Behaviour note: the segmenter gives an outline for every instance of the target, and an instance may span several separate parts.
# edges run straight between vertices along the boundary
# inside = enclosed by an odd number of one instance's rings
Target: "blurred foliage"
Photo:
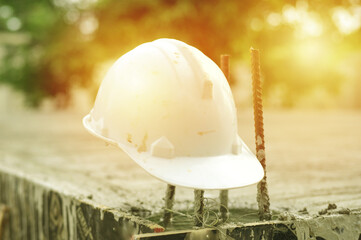
[[[249,48],[252,46],[261,49],[265,96],[269,105],[288,107],[298,106],[299,101],[322,106],[322,101],[328,101],[333,107],[340,104],[334,101],[347,94],[353,96],[344,105],[354,107],[360,105],[361,86],[360,82],[361,64],[360,35],[361,7],[358,1],[271,1],[172,0],[53,0],[0,0],[0,33],[25,34],[29,39],[22,44],[4,43],[0,40],[2,58],[0,73],[0,81],[7,82],[26,93],[31,104],[36,106],[43,97],[60,95],[68,99],[71,87],[76,86],[86,87],[95,92],[94,79],[96,71],[102,64],[115,59],[141,43],[164,37],[179,39],[198,48],[218,63],[220,54],[229,52],[232,56],[232,69],[237,68],[236,64],[249,64]],[[237,84],[238,77],[232,71],[233,84]]]

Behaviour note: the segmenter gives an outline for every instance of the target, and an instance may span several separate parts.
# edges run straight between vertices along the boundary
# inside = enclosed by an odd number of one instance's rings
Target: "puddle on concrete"
[[[248,223],[255,222],[259,221],[258,216],[258,210],[253,209],[242,208],[244,209],[229,209],[230,215],[230,219],[226,222],[231,223]],[[171,225],[167,227],[167,231],[172,230],[188,230],[193,228],[194,219],[192,218],[193,212],[189,211],[181,211],[178,213],[173,213],[173,220]],[[163,226],[164,226],[163,221],[162,223],[163,213],[158,213],[148,217],[147,219],[156,223]],[[214,214],[210,212],[208,217],[207,223],[212,223],[216,218]]]

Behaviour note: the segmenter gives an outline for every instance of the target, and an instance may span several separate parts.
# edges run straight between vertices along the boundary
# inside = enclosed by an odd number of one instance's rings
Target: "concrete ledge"
[[[310,239],[314,240],[331,239],[360,240],[360,213],[355,211],[342,211],[342,209],[361,209],[360,140],[361,128],[356,128],[361,120],[361,112],[291,112],[267,112],[269,144],[269,184],[272,210],[279,212],[285,211],[296,212],[299,216],[288,215],[279,222],[263,222],[255,224],[230,225],[217,229],[191,230],[176,232],[153,233],[157,231],[163,231],[162,227],[145,219],[152,219],[160,223],[164,192],[166,185],[145,173],[123,152],[116,148],[106,147],[104,143],[86,133],[81,124],[82,115],[68,112],[41,113],[37,112],[3,114],[0,119],[0,232],[4,232],[3,239],[128,239],[132,238],[145,239],[201,239],[208,234],[209,239],[255,239],[260,240],[268,238],[279,239]],[[231,191],[230,209],[256,208],[255,187]],[[253,114],[242,110],[239,119],[240,132],[246,142],[253,143],[253,119],[245,120]],[[175,210],[179,211],[190,209],[193,201],[193,191],[189,189],[177,188]],[[330,208],[319,211],[330,203],[336,204],[339,209]],[[210,198],[216,198],[220,192],[207,192]],[[338,125],[329,136],[330,126]],[[235,223],[248,220],[235,218]],[[285,135],[280,137],[280,128]],[[305,217],[307,213],[314,217]]]
[[[245,240],[252,239],[259,240],[278,240],[285,239],[289,240],[306,239],[316,240],[361,239],[361,212],[331,209],[322,211],[322,215],[308,216],[296,216],[289,214],[283,216],[284,221],[275,221],[252,223],[241,225],[228,224],[214,229],[205,229],[163,232],[163,227],[148,220],[129,214],[117,209],[110,209],[105,206],[98,205],[92,201],[92,196],[71,196],[59,190],[29,179],[22,175],[7,171],[3,169],[0,173],[0,182],[1,224],[2,239],[125,239],[150,240],[178,240],[207,239],[222,240],[226,239]]]
[[[80,199],[74,196],[69,196],[63,193],[31,181],[25,178],[0,171],[0,202],[6,205],[9,212],[9,219],[2,224],[2,229],[3,239],[32,239],[36,240],[41,239],[130,239],[132,235],[141,233],[158,232],[164,231],[163,227],[151,222],[115,209],[108,209],[103,206],[96,206],[88,199]]]
[[[145,234],[135,235],[134,238],[136,240],[194,240],[198,239],[217,240],[233,239],[238,240],[256,240],[260,239],[269,240],[273,239],[277,240],[281,239],[288,240],[298,240],[295,232],[291,230],[289,224],[281,223],[268,223],[266,224],[255,224],[251,225],[234,227],[227,229],[228,228],[208,229],[204,229],[184,231],[179,231],[167,232],[155,234]]]
[[[342,239],[349,240],[356,239],[361,239],[361,212],[357,211],[348,214],[343,214],[300,218],[289,221],[275,221],[252,223],[246,224],[239,226],[232,226],[230,225],[217,228],[182,231],[165,232],[156,234],[153,233],[136,235],[134,237],[135,240],[195,240],[199,239],[216,240],[226,240],[230,239],[239,240],[337,240]]]

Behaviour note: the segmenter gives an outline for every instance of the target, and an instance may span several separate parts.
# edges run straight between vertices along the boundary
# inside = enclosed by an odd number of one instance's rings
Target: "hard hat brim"
[[[238,154],[229,154],[216,156],[198,157],[175,157],[170,159],[155,157],[148,152],[139,152],[135,149],[124,144],[105,137],[93,130],[90,124],[90,115],[83,117],[83,123],[86,129],[92,134],[111,144],[118,146],[130,156],[136,163],[153,176],[167,183],[172,185],[196,189],[211,190],[233,189],[248,186],[258,182],[264,177],[264,171],[259,161],[242,140],[242,151]]]

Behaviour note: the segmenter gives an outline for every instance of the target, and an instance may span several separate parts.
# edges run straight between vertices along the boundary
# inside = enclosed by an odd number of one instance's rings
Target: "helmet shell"
[[[131,158],[153,175],[171,184],[201,189],[222,189],[238,187],[254,183],[263,178],[263,170],[257,159],[244,144],[237,134],[237,114],[232,94],[226,78],[223,73],[214,62],[197,49],[177,40],[169,39],[160,39],[155,41],[142,44],[118,59],[110,69],[102,82],[92,112],[84,118],[84,125],[89,131],[105,140],[116,144],[129,154]],[[233,167],[240,171],[251,172],[255,175],[247,180],[247,176],[235,176],[230,179],[226,176]],[[217,174],[223,168],[225,172],[221,175]]]

